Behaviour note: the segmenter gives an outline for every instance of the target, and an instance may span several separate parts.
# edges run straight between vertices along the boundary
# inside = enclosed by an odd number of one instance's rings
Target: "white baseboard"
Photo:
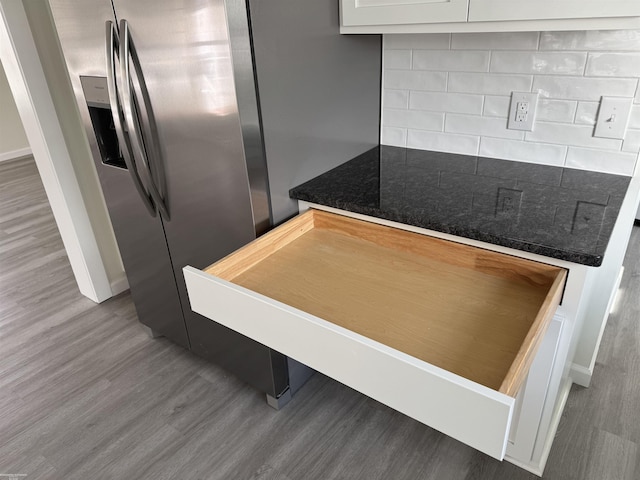
[[[24,148],[7,152],[0,153],[0,162],[12,160],[32,155],[32,150],[28,147]]]
[[[573,363],[572,362],[569,375],[573,382],[583,387],[589,387],[593,371],[589,368]]]
[[[110,282],[110,285],[113,296],[115,296],[129,289],[128,281],[126,276],[123,271],[121,276]]]

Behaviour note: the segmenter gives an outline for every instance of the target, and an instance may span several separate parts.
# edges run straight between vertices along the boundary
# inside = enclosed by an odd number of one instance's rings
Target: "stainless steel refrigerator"
[[[49,0],[71,81],[84,123],[140,321],[153,331],[219,364],[267,394],[275,406],[283,402],[308,376],[306,368],[274,351],[191,312],[181,268],[187,264],[201,268],[231,252],[296,213],[296,204],[288,198],[288,189],[378,144],[379,134],[381,39],[375,36],[341,36],[338,32],[338,0]]]

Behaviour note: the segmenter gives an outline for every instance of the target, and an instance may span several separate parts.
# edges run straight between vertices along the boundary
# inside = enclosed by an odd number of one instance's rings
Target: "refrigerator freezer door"
[[[165,183],[156,179],[171,217],[163,216],[163,223],[192,350],[235,373],[249,383],[277,398],[286,387],[287,379],[286,370],[276,366],[284,363],[286,358],[191,311],[181,268],[187,265],[205,267],[214,259],[221,258],[253,240],[256,232],[236,91],[225,5],[224,0],[136,1],[114,0],[115,11],[121,26],[126,20],[144,78],[133,78],[133,90],[138,106],[143,104],[140,89],[143,83],[148,92],[150,108],[157,127],[158,151],[148,159],[154,176],[159,169],[165,172]],[[148,127],[148,119],[141,118],[142,131],[146,145],[152,144],[153,134]],[[268,199],[264,194],[263,200],[267,205]]]
[[[133,2],[117,0],[113,4],[119,21],[126,20],[139,58],[157,127],[160,151],[148,161],[152,167],[162,165],[166,175],[166,184],[161,186],[171,218],[164,220],[165,231],[177,277],[182,278],[181,268],[186,264],[207,265],[211,258],[220,258],[254,239],[255,233],[234,83],[224,4],[222,0],[201,1],[189,0],[180,2],[149,0]],[[145,145],[152,135],[146,130],[147,122],[142,118]],[[140,92],[133,89],[140,105]]]
[[[108,0],[97,0],[78,2],[71,2],[63,0],[51,0],[50,4],[79,108],[81,114],[108,209],[140,321],[158,333],[166,336],[184,347],[189,346],[174,275],[160,217],[151,216],[142,202],[126,169],[103,164],[79,76],[106,77],[105,39],[105,24],[107,20],[115,21],[111,4]]]

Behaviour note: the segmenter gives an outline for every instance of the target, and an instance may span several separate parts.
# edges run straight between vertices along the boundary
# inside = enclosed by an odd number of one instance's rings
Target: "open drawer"
[[[516,396],[562,295],[566,272],[560,268],[389,227],[311,209],[202,271],[185,266],[184,273],[193,310],[303,363],[407,415],[498,459],[503,459]]]

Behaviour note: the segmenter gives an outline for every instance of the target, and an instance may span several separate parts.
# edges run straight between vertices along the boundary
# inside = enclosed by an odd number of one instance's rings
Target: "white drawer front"
[[[415,358],[341,327],[269,298],[191,267],[185,267],[184,272],[192,309],[196,312],[278,351],[376,400],[497,459],[504,458],[515,399]]]

